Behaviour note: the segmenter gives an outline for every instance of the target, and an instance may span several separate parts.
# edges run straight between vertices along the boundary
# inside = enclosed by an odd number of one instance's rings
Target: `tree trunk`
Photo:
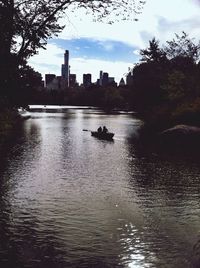
[[[6,0],[8,1],[3,0],[1,5],[0,8],[0,30],[1,34],[0,39],[0,96],[11,96],[11,94],[12,88],[14,84],[14,79],[16,76],[16,72],[17,68],[14,55],[12,55],[12,45],[14,33],[14,0]]]

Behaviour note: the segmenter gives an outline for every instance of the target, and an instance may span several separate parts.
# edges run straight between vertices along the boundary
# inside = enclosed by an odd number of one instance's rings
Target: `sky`
[[[60,33],[58,37],[50,39],[45,50],[40,50],[38,54],[34,56],[29,60],[29,64],[37,71],[43,75],[51,73],[61,76],[61,66],[64,62],[64,54],[65,50],[69,50],[69,63],[72,70],[69,72],[77,74],[77,82],[82,83],[83,73],[92,73],[92,82],[96,82],[100,71],[108,72],[110,77],[115,77],[115,81],[119,82],[122,77],[125,78],[129,67],[132,68],[140,59],[139,53],[140,49],[147,48],[149,41],[154,37],[159,40],[161,47],[168,40],[172,40],[175,33],[180,34],[184,30],[191,38],[195,38],[198,42],[200,39],[200,0],[146,0],[146,4],[143,7],[142,13],[136,16],[133,13],[133,20],[126,21],[117,19],[110,14],[110,18],[115,22],[109,25],[106,21],[100,22],[95,22],[93,16],[89,14],[85,14],[85,10],[76,9],[73,13],[69,8],[60,23],[65,26],[64,30]],[[139,21],[134,21],[135,17]]]

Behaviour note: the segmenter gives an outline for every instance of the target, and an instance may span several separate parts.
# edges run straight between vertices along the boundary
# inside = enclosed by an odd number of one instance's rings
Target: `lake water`
[[[31,118],[24,121],[22,126],[17,129],[15,137],[7,145],[7,150],[0,154],[0,268],[21,268],[25,267],[44,268],[68,267],[73,268],[113,268],[117,267],[138,268],[160,267],[171,268],[200,267],[198,261],[200,254],[200,190],[200,166],[198,161],[185,158],[165,157],[150,152],[146,153],[137,147],[132,138],[136,134],[141,122],[131,113],[106,114],[96,109],[88,109],[73,107],[35,107],[31,112]],[[100,126],[106,125],[110,131],[115,132],[114,141],[105,141],[96,139],[83,129],[93,130]]]

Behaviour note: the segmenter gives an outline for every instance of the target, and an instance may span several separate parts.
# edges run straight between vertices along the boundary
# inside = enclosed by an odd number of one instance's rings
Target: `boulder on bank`
[[[200,127],[193,126],[187,125],[177,125],[172,128],[166,130],[160,133],[162,135],[192,135],[196,134],[200,135]]]
[[[176,146],[182,146],[182,149],[187,148],[195,149],[199,149],[200,143],[200,127],[193,126],[187,125],[177,125],[173,127],[159,133],[158,138],[159,144],[166,147]]]

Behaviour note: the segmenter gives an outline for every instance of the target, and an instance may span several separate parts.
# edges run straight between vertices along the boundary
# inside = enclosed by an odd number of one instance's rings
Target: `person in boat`
[[[98,133],[102,133],[102,127],[100,126],[97,130]]]
[[[103,133],[108,133],[108,129],[104,126],[103,127]]]

